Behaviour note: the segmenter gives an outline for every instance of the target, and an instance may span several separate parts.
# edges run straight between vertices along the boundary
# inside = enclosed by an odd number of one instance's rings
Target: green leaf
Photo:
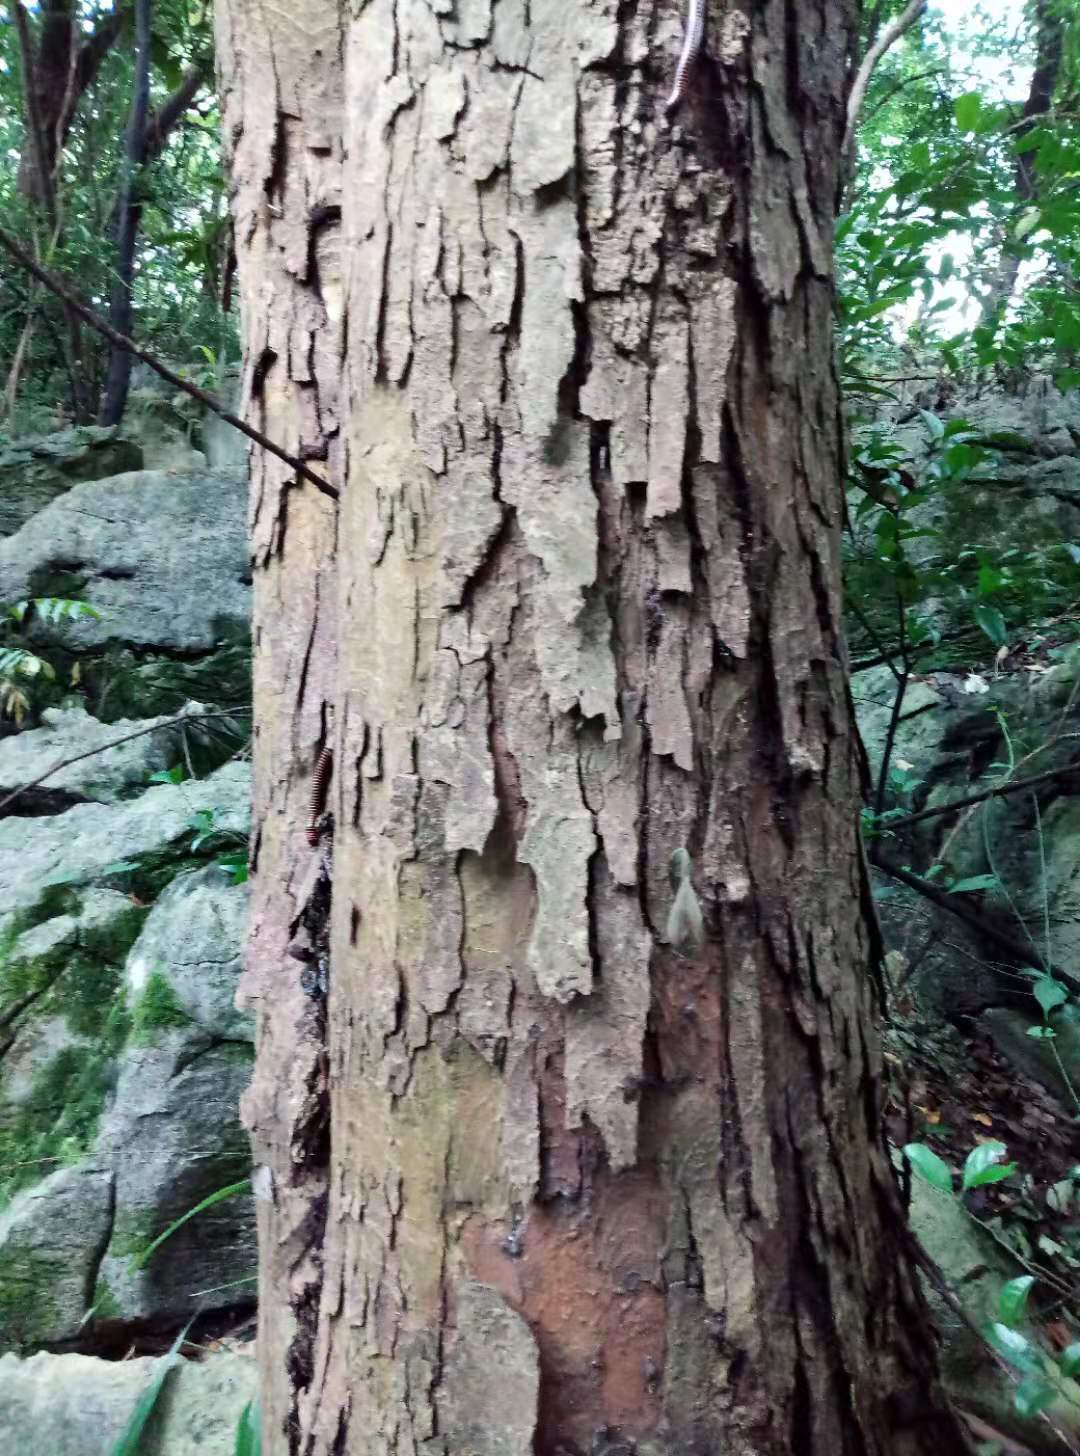
[[[248,862],[248,855],[246,850],[237,850],[220,855],[214,862],[230,874],[232,884],[237,885],[246,883],[249,877]]]
[[[1009,1363],[1022,1370],[1037,1370],[1039,1366],[1037,1353],[1029,1341],[1022,1333],[998,1322],[991,1322],[987,1332],[990,1342]]]
[[[1030,1291],[1035,1281],[1033,1275],[1023,1275],[1010,1280],[1002,1287],[999,1297],[999,1318],[1003,1324],[1014,1327],[1023,1316],[1025,1312]]]
[[[1055,1039],[1055,1033],[1051,1027],[1046,1025],[1035,1025],[1027,1028],[1026,1034],[1035,1039]]]
[[[935,415],[928,411],[920,410],[919,412],[924,424],[933,440],[938,441],[944,438],[945,430],[944,423]]]
[[[1031,207],[1024,210],[1014,229],[1014,236],[1017,240],[1021,240],[1035,229],[1039,224],[1041,217],[1040,209],[1036,207]]]
[[[986,873],[964,878],[954,883],[948,887],[951,893],[968,893],[997,888],[1000,883],[997,876],[993,874]]]
[[[257,1401],[249,1401],[242,1412],[238,1424],[234,1449],[234,1456],[261,1456],[261,1431],[258,1405]]]
[[[999,591],[1007,579],[1002,572],[991,566],[983,564],[979,569],[977,581],[977,592],[980,597],[987,597]]]
[[[143,1431],[160,1396],[166,1380],[180,1359],[179,1351],[190,1327],[190,1321],[177,1336],[169,1351],[156,1363],[150,1381],[138,1399],[125,1428],[110,1452],[110,1456],[138,1456]]]
[[[1001,1159],[1007,1154],[1006,1146],[997,1140],[975,1145],[965,1161],[962,1177],[962,1187],[966,1190],[1000,1180],[1014,1170],[1014,1165],[1005,1165],[1008,1171],[1002,1171]]]
[[[1039,1376],[1032,1376],[1022,1381],[1014,1393],[1014,1406],[1018,1413],[1026,1417],[1031,1417],[1052,1405],[1057,1396],[1053,1386]]]
[[[183,781],[186,770],[183,764],[179,763],[167,770],[160,770],[151,775],[149,779],[149,783],[165,783],[177,785]]]
[[[910,1143],[902,1149],[914,1170],[930,1185],[944,1191],[953,1192],[952,1174],[948,1166],[931,1148],[922,1144]]]
[[[995,646],[1003,646],[1007,639],[1007,631],[1004,619],[1000,611],[996,608],[984,602],[979,602],[974,608],[973,614],[975,622]]]
[[[1080,1342],[1074,1342],[1065,1349],[1059,1358],[1059,1364],[1063,1375],[1070,1378],[1080,1373]]]
[[[968,92],[956,98],[953,109],[957,124],[963,132],[974,132],[978,126],[982,109],[982,103],[980,94],[976,92]]]
[[[1048,1017],[1050,1012],[1068,1000],[1068,993],[1064,987],[1049,975],[1042,975],[1034,982],[1033,993],[1043,1012],[1044,1017]]]
[[[139,862],[135,860],[122,861],[112,862],[103,867],[101,871],[101,875],[117,875],[129,873],[140,868]]]
[[[250,1186],[250,1178],[245,1178],[213,1192],[187,1211],[172,1223],[160,1234],[138,1255],[133,1260],[131,1266],[133,1273],[144,1267],[156,1250],[182,1226],[192,1218],[209,1208],[241,1192]]]

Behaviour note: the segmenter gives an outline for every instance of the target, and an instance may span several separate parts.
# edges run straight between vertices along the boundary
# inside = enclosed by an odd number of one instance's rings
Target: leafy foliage
[[[160,129],[151,134],[151,160],[136,181],[141,220],[136,286],[137,331],[143,344],[193,373],[205,373],[208,349],[218,369],[239,356],[234,324],[222,307],[230,249],[225,188],[219,156],[217,103],[212,90],[212,26],[210,8],[187,0],[161,0],[154,5],[150,110]],[[14,25],[0,26],[0,146],[10,163],[0,170],[0,207],[6,226],[50,268],[74,282],[92,307],[105,312],[113,279],[115,213],[133,65],[131,16],[108,9],[79,12],[76,45],[99,36],[104,55],[88,87],[77,96],[74,115],[58,160],[55,182],[58,227],[27,191],[27,171],[31,155],[23,112],[23,59]],[[26,433],[95,415],[109,348],[97,335],[80,332],[77,356],[72,355],[63,307],[11,267],[0,270],[0,364],[7,375],[28,319],[33,319],[28,355],[21,370],[16,417],[8,423]],[[169,101],[187,95],[184,86],[197,68],[202,79],[172,125]],[[32,40],[37,41],[37,16],[31,11]]]
[[[0,714],[12,717],[19,726],[23,723],[33,703],[33,687],[54,684],[57,680],[56,668],[50,662],[27,647],[13,644],[19,630],[27,628],[35,619],[45,624],[51,624],[88,618],[99,619],[101,614],[89,604],[80,600],[51,597],[40,597],[16,602],[0,614]],[[73,671],[73,680],[78,681],[77,663]]]

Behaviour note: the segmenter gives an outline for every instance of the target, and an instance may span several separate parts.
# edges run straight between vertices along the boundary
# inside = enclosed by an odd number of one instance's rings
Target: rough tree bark
[[[838,612],[841,425],[831,351],[831,236],[852,16],[846,0],[769,0],[741,9],[710,0],[707,51],[675,127],[662,118],[682,31],[678,0],[364,0],[341,13],[327,0],[270,8],[229,0],[217,12],[252,423],[326,469],[342,494],[336,505],[265,457],[253,461],[257,734],[253,920],[245,996],[259,1011],[260,1053],[246,1108],[259,1166],[264,1442],[276,1453],[704,1453],[760,1456],[961,1451],[964,1442],[943,1402],[879,1128],[880,1057],[872,1022],[872,929],[855,821],[859,779]],[[664,943],[671,852],[686,847],[708,927],[706,950],[685,959]],[[334,744],[333,828],[308,847],[306,797],[321,742]]]

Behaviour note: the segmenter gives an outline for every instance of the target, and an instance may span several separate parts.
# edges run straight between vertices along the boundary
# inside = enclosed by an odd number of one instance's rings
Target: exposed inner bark
[[[661,119],[683,20],[675,0],[617,6],[597,0],[367,0],[337,34],[329,7],[313,4],[272,21],[234,0],[219,20],[253,411],[269,434],[328,463],[342,491],[336,524],[311,490],[285,494],[274,462],[259,461],[252,486],[258,590],[257,872],[248,996],[262,1009],[259,1065],[247,1108],[264,1174],[261,1346],[271,1452],[594,1453],[909,1453],[964,1449],[936,1388],[933,1353],[901,1242],[893,1182],[879,1142],[879,1055],[871,1019],[871,942],[856,825],[857,771],[837,603],[841,432],[831,350],[831,233],[851,16],[840,0],[709,8],[708,51],[674,130]],[[664,945],[672,851],[689,850],[709,944],[690,960]],[[333,706],[333,851],[306,847],[302,800]],[[329,997],[324,1019],[317,976],[329,935]]]

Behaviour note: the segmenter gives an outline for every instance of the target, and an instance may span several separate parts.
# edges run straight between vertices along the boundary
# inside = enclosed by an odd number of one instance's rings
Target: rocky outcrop
[[[250,1020],[233,1006],[244,932],[246,893],[226,871],[212,865],[173,878],[143,922],[120,967],[105,961],[90,928],[109,926],[120,940],[118,900],[127,902],[129,933],[133,923],[131,902],[112,891],[92,891],[77,912],[48,917],[16,938],[10,962],[27,988],[3,1062],[5,1073],[0,1101],[0,1161],[10,1170],[0,1184],[11,1199],[0,1219],[0,1348],[25,1348],[95,1339],[114,1326],[167,1327],[201,1311],[242,1306],[252,1300],[255,1259],[253,1212],[246,1181],[251,1155],[236,1110],[250,1071],[253,1031]],[[182,1224],[153,1257],[145,1257],[150,1243],[176,1223]]]
[[[119,437],[115,429],[84,426],[7,444],[0,451],[0,538],[14,533],[36,514],[80,481],[93,481],[125,471],[141,469],[143,462],[142,449],[130,439]]]
[[[250,662],[249,632],[250,584],[245,526],[245,486],[242,471],[198,469],[185,472],[139,471],[79,484],[27,521],[15,534],[0,543],[0,604],[40,597],[78,599],[94,607],[96,615],[50,622],[29,621],[28,642],[55,664],[61,681],[76,664],[83,691],[97,718],[140,717],[175,712],[187,698],[243,705],[249,698]]]
[[[40,1354],[25,1360],[9,1355],[0,1357],[0,1430],[4,1435],[4,1450],[31,1456],[108,1456],[122,1435],[137,1403],[155,1378],[157,1362],[149,1357],[111,1363],[75,1354],[60,1355]],[[255,1398],[256,1362],[243,1354],[220,1352],[197,1362],[180,1362],[168,1375],[139,1449],[157,1456],[232,1456],[237,1449],[236,1435],[244,1408]]]

